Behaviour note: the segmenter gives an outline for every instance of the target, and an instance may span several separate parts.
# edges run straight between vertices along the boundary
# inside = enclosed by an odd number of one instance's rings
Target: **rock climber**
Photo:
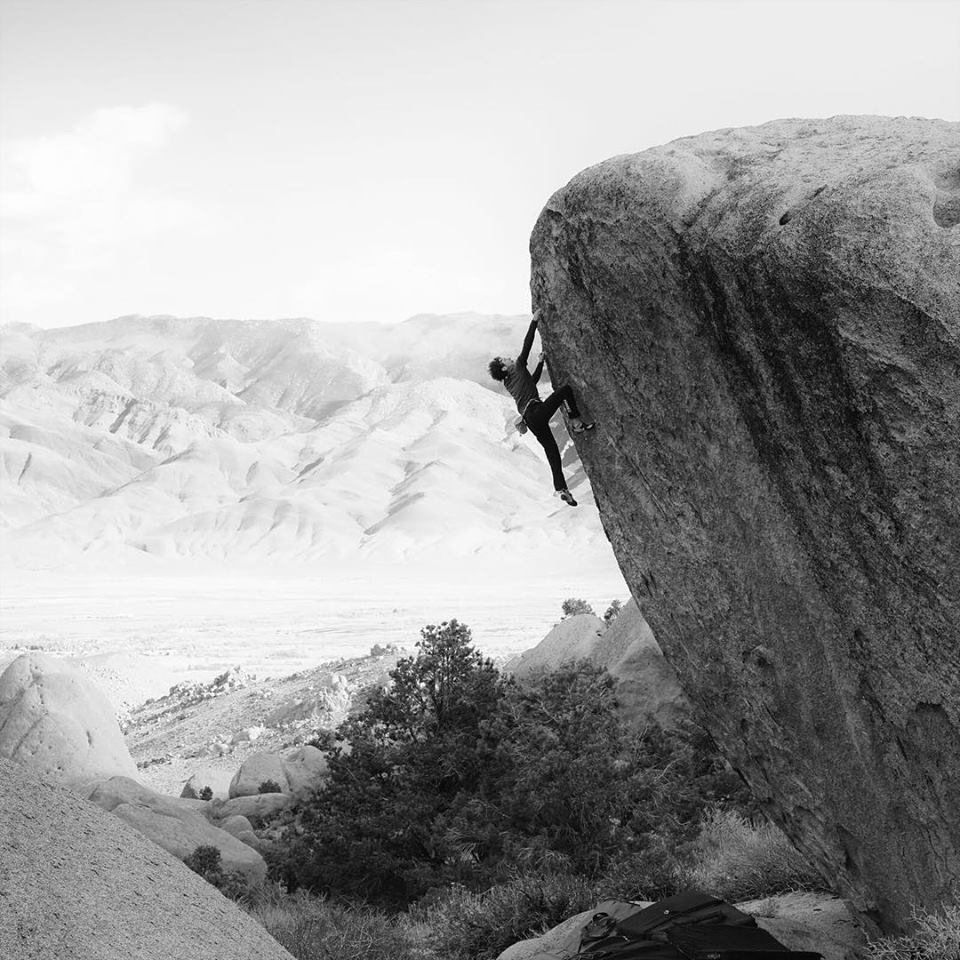
[[[540,317],[540,310],[533,317],[524,339],[521,351],[517,358],[496,357],[490,361],[488,368],[491,377],[504,385],[516,403],[521,418],[517,421],[517,428],[524,434],[528,427],[544,449],[551,470],[556,495],[570,506],[576,506],[577,502],[567,487],[563,473],[560,452],[549,424],[551,418],[562,404],[568,417],[568,426],[572,433],[580,433],[594,429],[594,423],[582,421],[570,384],[562,386],[541,401],[537,385],[542,373],[545,359],[542,352],[532,374],[526,366]]]

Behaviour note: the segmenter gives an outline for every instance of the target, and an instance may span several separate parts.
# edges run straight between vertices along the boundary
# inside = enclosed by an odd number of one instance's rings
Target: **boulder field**
[[[689,137],[637,154],[618,157],[583,171],[548,201],[531,235],[532,289],[553,382],[572,384],[598,428],[576,439],[609,538],[632,592],[698,713],[777,822],[829,881],[888,930],[907,926],[912,906],[933,909],[949,897],[960,877],[960,519],[960,124],[915,118],[837,117],[826,120],[789,120]]]

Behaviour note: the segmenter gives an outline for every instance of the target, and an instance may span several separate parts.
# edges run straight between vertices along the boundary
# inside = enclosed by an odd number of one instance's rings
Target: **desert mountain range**
[[[50,567],[72,557],[126,560],[148,558],[331,560],[347,557],[393,560],[476,556],[535,562],[539,552],[560,545],[580,556],[609,552],[588,485],[559,417],[555,423],[580,507],[574,511],[553,499],[549,473],[537,443],[514,432],[512,402],[486,375],[488,358],[518,351],[528,318],[462,314],[418,316],[398,325],[324,323],[307,320],[256,321],[131,317],[46,331],[14,324],[0,328],[0,515],[7,556],[24,567]]]

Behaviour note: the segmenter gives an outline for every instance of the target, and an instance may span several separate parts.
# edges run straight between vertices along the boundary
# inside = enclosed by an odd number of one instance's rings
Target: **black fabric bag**
[[[732,926],[756,928],[756,920],[720,899],[695,891],[687,891],[659,901],[621,921],[618,926],[618,931],[625,935],[636,937],[648,937],[659,932],[664,932],[679,925],[698,924],[724,924]]]
[[[790,951],[773,936],[758,927],[754,918],[719,899],[696,891],[688,891],[660,901],[646,908],[630,910],[630,905],[619,903],[601,905],[600,910],[583,929],[578,955],[595,960],[824,960],[819,953]]]
[[[708,924],[702,925],[690,924],[677,926],[667,931],[666,935],[670,943],[677,948],[684,960],[802,960],[822,960],[820,954],[791,951],[785,947],[772,935],[758,927],[728,926],[721,924]]]

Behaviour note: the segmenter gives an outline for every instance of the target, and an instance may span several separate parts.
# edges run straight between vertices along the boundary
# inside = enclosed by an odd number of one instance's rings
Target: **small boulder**
[[[268,793],[257,795],[236,797],[225,801],[219,801],[215,800],[210,803],[207,814],[210,818],[221,821],[231,816],[238,815],[252,819],[267,820],[293,805],[293,796],[288,793]]]
[[[311,745],[304,745],[289,753],[282,761],[282,766],[288,782],[290,792],[299,797],[309,793],[324,777],[328,768],[326,756],[317,748]]]
[[[282,792],[289,792],[289,785],[280,756],[273,753],[257,752],[250,755],[243,763],[230,782],[228,792],[230,798],[259,795],[261,784],[270,781],[276,783]]]
[[[246,817],[238,815],[232,815],[227,817],[217,825],[223,830],[253,849],[259,850],[259,840],[253,829],[252,825]]]
[[[0,676],[0,756],[31,768],[45,779],[70,785],[90,779],[118,775],[136,777],[137,770],[122,735],[111,703],[86,672],[47,654],[32,652],[15,659]]]
[[[234,745],[241,743],[254,742],[260,738],[266,731],[266,727],[259,725],[249,727],[240,729],[231,737],[231,744]]]
[[[184,798],[201,799],[201,792],[208,787],[211,791],[212,795],[210,799],[227,799],[229,795],[229,787],[231,776],[230,771],[208,765],[195,772],[184,784],[180,796]]]

